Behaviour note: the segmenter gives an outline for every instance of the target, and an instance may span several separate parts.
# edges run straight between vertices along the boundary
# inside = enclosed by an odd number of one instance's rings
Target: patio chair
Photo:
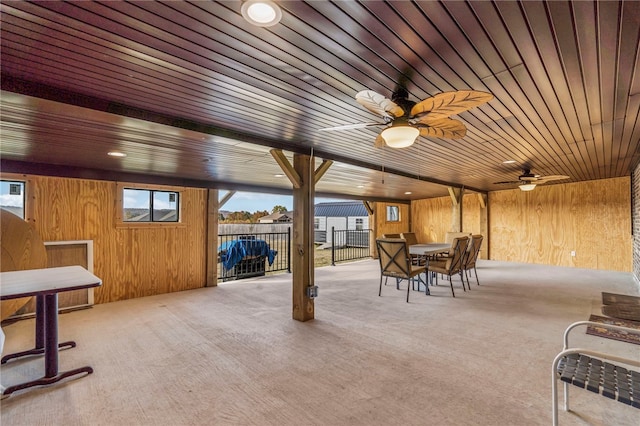
[[[453,297],[455,297],[452,276],[458,274],[462,280],[463,291],[466,291],[464,284],[463,269],[463,263],[466,253],[469,240],[468,236],[454,238],[452,245],[452,251],[450,252],[450,256],[442,260],[431,260],[426,267],[427,276],[430,272],[435,274],[436,284],[437,286],[437,274],[446,275],[449,280]]]
[[[476,263],[479,253],[481,245],[483,240],[483,236],[478,234],[479,235],[473,235],[469,244],[469,248],[464,259],[463,264],[463,268],[465,276],[467,280],[467,285],[470,290],[470,281],[469,277],[470,271],[468,276],[466,272],[473,269],[475,274],[477,285],[479,285],[479,282],[476,267]]]
[[[409,295],[412,283],[418,275],[426,271],[424,266],[414,265],[411,262],[407,245],[404,239],[398,238],[384,238],[375,240],[378,250],[381,273],[379,288],[379,296],[381,296],[382,282],[384,276],[385,284],[389,277],[396,278],[396,286],[399,290],[399,280],[407,280],[407,297],[406,301],[409,302]]]
[[[407,245],[409,246],[413,245],[418,244],[418,240],[414,232],[408,232],[406,233],[401,233],[400,236],[405,240]],[[412,264],[417,265],[426,265],[426,255],[420,255],[410,254],[411,260],[412,260]]]
[[[382,238],[393,238],[397,239],[402,237],[401,236],[400,234],[395,233],[393,234],[384,234],[383,233]]]

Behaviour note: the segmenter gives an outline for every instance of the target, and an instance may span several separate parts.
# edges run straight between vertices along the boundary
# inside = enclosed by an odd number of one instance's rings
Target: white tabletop
[[[409,248],[410,254],[417,255],[429,255],[447,252],[451,249],[451,244],[441,243],[426,243],[424,244],[418,244],[410,245]]]
[[[94,275],[81,266],[66,266],[60,267],[14,271],[4,272],[0,273],[0,300],[18,298],[28,296],[51,294],[85,288],[101,286],[102,281]]]

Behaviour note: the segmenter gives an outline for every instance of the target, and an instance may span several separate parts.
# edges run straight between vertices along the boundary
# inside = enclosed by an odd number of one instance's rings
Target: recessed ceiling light
[[[516,160],[506,160],[501,163],[505,164],[511,164],[516,163]]]
[[[251,24],[257,26],[266,27],[275,25],[282,19],[282,12],[279,6],[272,1],[266,0],[246,0],[241,7],[241,13],[245,20]]]
[[[413,193],[411,191],[407,191],[403,194],[407,195],[411,195]]]
[[[357,188],[364,188],[364,185],[357,185]]]
[[[274,177],[280,178],[286,176],[283,174],[275,174]]]
[[[109,154],[107,155],[114,157],[126,157],[126,154],[118,151],[112,151],[107,153]]]

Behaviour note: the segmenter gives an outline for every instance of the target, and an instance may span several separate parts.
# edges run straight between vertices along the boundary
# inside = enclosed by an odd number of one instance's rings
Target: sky
[[[284,206],[290,212],[293,208],[293,197],[289,195],[282,195],[262,193],[242,192],[238,191],[219,209],[225,211],[246,211],[252,213],[258,211],[266,211],[271,213],[274,206],[279,205]],[[344,199],[315,198],[315,203],[334,201],[348,201]],[[227,191],[219,191],[219,198],[221,199],[226,195]]]

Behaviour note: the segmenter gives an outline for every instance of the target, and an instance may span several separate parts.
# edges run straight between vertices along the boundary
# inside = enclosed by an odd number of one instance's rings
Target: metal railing
[[[233,234],[218,234],[218,281],[225,281],[260,276],[270,272],[283,271],[291,272],[291,227],[285,232],[253,233]]]
[[[336,230],[332,227],[332,264],[334,267],[337,262],[366,258],[371,256],[369,247],[370,235],[373,230],[369,229],[355,230]]]

